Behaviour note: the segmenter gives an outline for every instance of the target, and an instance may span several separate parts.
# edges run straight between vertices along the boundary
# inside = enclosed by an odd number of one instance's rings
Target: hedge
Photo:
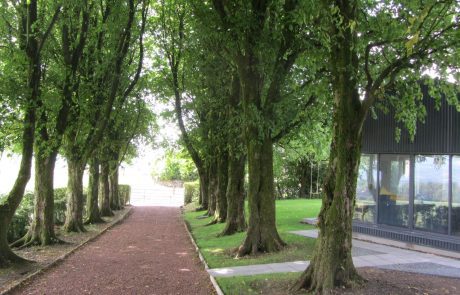
[[[184,185],[184,204],[188,204],[194,202],[198,202],[199,198],[200,191],[199,186],[199,182],[197,181],[193,181],[195,182],[185,182]]]
[[[129,204],[130,203],[131,189],[129,185],[119,185],[119,197],[122,204],[123,205]]]

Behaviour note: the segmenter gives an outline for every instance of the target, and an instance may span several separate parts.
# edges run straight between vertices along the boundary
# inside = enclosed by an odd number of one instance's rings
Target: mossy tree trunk
[[[229,157],[228,170],[228,181],[226,194],[227,202],[227,211],[226,224],[224,229],[220,235],[223,236],[245,231],[247,226],[245,218],[245,213],[244,203],[245,195],[244,188],[245,164],[246,160],[245,156],[241,154],[240,156]]]
[[[297,284],[297,288],[304,288],[317,292],[341,286],[351,287],[356,282],[361,281],[353,264],[351,253],[352,243],[352,223],[356,191],[356,186],[360,157],[361,131],[361,124],[357,110],[350,109],[346,111],[350,117],[340,117],[336,114],[334,129],[334,141],[332,145],[327,175],[324,184],[324,192],[322,208],[319,215],[319,235],[314,254],[309,266]],[[353,120],[353,115],[358,115],[358,120]]]
[[[27,77],[27,89],[29,94],[24,101],[24,120],[23,118],[21,161],[15,182],[11,190],[5,199],[0,202],[0,268],[7,267],[12,263],[22,263],[27,261],[16,255],[9,246],[7,236],[8,230],[12,219],[17,209],[23,198],[26,186],[31,176],[31,170],[33,154],[33,148],[35,136],[36,112],[36,105],[40,95],[41,69],[41,49],[46,41],[60,13],[60,9],[56,10],[51,21],[47,27],[44,34],[38,31],[42,28],[37,25],[38,13],[38,0],[31,0],[29,1],[22,1],[18,8],[21,14],[19,35],[18,37],[21,47],[27,57],[28,66]]]
[[[249,218],[247,234],[243,243],[238,250],[238,256],[244,256],[250,254],[256,254],[262,252],[272,252],[280,250],[286,245],[279,236],[276,226],[273,167],[273,148],[272,141],[270,136],[265,136],[262,142],[257,140],[249,140],[248,146],[249,192],[248,190],[249,214]]]
[[[57,151],[48,156],[36,155],[35,160],[35,172],[34,195],[34,212],[32,221],[28,231],[25,236],[11,245],[15,247],[25,247],[31,245],[48,245],[61,241],[55,236],[54,225],[54,169],[57,155]]]
[[[109,194],[110,190],[109,181],[109,166],[107,162],[102,162],[101,165],[100,177],[99,182],[99,192],[100,212],[101,216],[105,216],[109,217],[114,215],[110,207],[110,203]]]
[[[202,168],[204,169],[198,169],[199,171],[200,185],[200,201],[199,203],[201,208],[199,209],[208,210],[209,206],[209,196],[208,192],[209,182],[209,178],[207,170],[207,169]]]
[[[21,161],[19,171],[14,184],[6,199],[0,202],[0,268],[8,267],[11,264],[23,263],[27,261],[14,253],[11,249],[8,242],[8,231],[13,217],[17,209],[23,198],[26,186],[31,176],[31,170],[33,154],[33,148],[35,124],[35,108],[33,104],[29,104],[26,109],[26,113],[24,118],[23,125]],[[34,97],[37,93],[32,92],[32,102]],[[32,89],[36,89],[34,86]]]
[[[212,205],[215,206],[214,214],[213,219],[210,223],[211,224],[221,223],[225,222],[227,214],[227,201],[226,194],[228,179],[228,153],[221,153],[217,159],[214,173],[211,177],[210,186],[211,194],[213,197],[213,201]]]
[[[332,83],[334,98],[333,133],[328,169],[324,181],[324,192],[322,206],[318,219],[319,235],[316,245],[314,255],[308,267],[294,287],[298,289],[303,288],[316,293],[322,293],[336,287],[350,287],[362,281],[353,264],[351,252],[352,246],[352,222],[355,202],[357,178],[360,160],[362,126],[367,112],[361,103],[358,90],[358,61],[356,49],[353,45],[357,35],[347,25],[345,29],[333,26],[333,33],[337,38],[334,43],[331,54]],[[357,12],[356,6],[347,1],[339,4],[341,13],[345,13],[345,18],[354,20]]]
[[[227,214],[227,201],[226,194],[228,182],[228,153],[224,151],[219,157],[217,163],[217,191],[216,206],[216,210],[214,216],[214,218],[217,223],[221,223],[225,222]]]
[[[217,170],[217,165],[215,160],[214,158],[211,162],[209,166],[208,175],[208,195],[209,201],[207,215],[210,216],[214,216],[216,210],[217,196],[218,191]]]
[[[87,218],[85,223],[88,224],[104,223],[105,221],[102,219],[98,205],[99,189],[99,161],[96,157],[92,157],[94,158],[90,161],[89,168],[89,178],[87,199],[86,206]]]
[[[118,163],[110,166],[112,166],[109,173],[109,192],[110,208],[113,210],[118,210],[122,209],[121,203],[120,202],[118,185],[119,183],[119,172]]]
[[[67,205],[66,218],[64,226],[64,230],[68,232],[84,232],[86,231],[83,224],[83,211],[84,207],[83,184],[83,178],[85,163],[78,159],[68,159],[67,163],[68,165],[68,175],[67,198]]]

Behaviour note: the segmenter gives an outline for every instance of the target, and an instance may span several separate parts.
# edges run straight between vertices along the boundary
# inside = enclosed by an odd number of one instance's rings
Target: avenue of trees
[[[417,122],[425,116],[420,85],[428,85],[431,96],[438,100],[443,96],[458,107],[459,43],[459,3],[454,0],[391,1],[339,0],[212,0],[208,1],[192,0],[55,1],[14,0],[1,2],[0,77],[0,149],[21,152],[22,160],[17,180],[7,197],[0,201],[0,266],[21,260],[10,249],[6,239],[8,225],[24,194],[25,187],[31,175],[31,159],[35,159],[35,207],[34,220],[28,233],[13,245],[22,246],[59,242],[52,226],[53,170],[57,155],[66,157],[69,169],[68,199],[65,229],[69,231],[84,231],[82,171],[88,166],[91,175],[87,201],[88,222],[99,222],[101,217],[120,207],[116,197],[118,168],[125,157],[136,154],[133,140],[150,136],[155,117],[142,99],[149,94],[171,106],[181,134],[180,141],[195,165],[200,185],[199,205],[215,223],[226,223],[221,235],[247,232],[236,254],[237,257],[282,250],[286,245],[276,229],[275,196],[292,193],[283,191],[280,169],[294,169],[300,177],[292,182],[301,197],[305,197],[307,179],[315,168],[321,176],[322,207],[319,217],[319,236],[311,263],[293,287],[320,293],[335,287],[350,287],[362,282],[354,267],[351,255],[352,223],[361,150],[361,134],[364,121],[377,108],[394,108],[398,119],[414,136]],[[248,202],[249,216],[244,215],[245,197]],[[328,163],[318,168],[320,162]]]
[[[198,1],[165,0],[157,2],[154,33],[159,48],[156,55],[159,93],[174,105],[177,121],[182,135],[181,140],[196,165],[200,182],[200,205],[215,222],[227,223],[221,236],[246,230],[246,237],[237,251],[237,257],[281,250],[286,245],[277,233],[275,218],[275,197],[284,194],[275,184],[277,164],[288,157],[304,169],[310,163],[328,159],[321,188],[323,201],[318,224],[320,232],[314,255],[309,266],[293,288],[322,292],[338,286],[349,287],[362,282],[354,267],[351,256],[351,237],[357,177],[361,151],[361,130],[365,119],[374,113],[373,108],[395,109],[397,119],[414,135],[417,121],[422,121],[425,115],[420,85],[429,85],[431,97],[439,101],[442,95],[452,104],[458,105],[459,7],[457,1],[370,1],[348,0],[300,1],[294,0],[214,1]],[[244,216],[244,194],[248,200],[249,216]],[[244,191],[245,165],[248,169],[248,189]],[[303,186],[301,179],[293,181]],[[400,130],[395,130],[396,141]]]

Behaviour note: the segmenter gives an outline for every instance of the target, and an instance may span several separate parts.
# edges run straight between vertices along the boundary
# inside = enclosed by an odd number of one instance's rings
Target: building
[[[435,105],[435,101],[426,95],[424,101],[427,113],[425,124],[418,122],[415,140],[411,141],[407,131],[394,120],[394,115],[391,111],[387,114],[378,111],[378,119],[368,118],[363,127],[363,135],[362,156],[358,179],[353,229],[356,232],[449,250],[460,251],[460,112],[443,100],[438,110]],[[398,126],[403,130],[399,142],[395,141],[395,131]]]

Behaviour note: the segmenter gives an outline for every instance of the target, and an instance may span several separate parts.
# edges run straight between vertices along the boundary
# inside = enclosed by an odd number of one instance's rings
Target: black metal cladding
[[[460,154],[460,113],[443,99],[439,110],[436,109],[435,100],[431,98],[426,94],[424,100],[426,111],[425,123],[418,122],[416,134],[413,142],[411,142],[408,132],[402,124],[397,123],[394,119],[394,112],[391,111],[386,114],[377,109],[377,119],[373,119],[370,115],[366,120],[363,127],[363,138],[362,153],[416,153],[439,154]],[[401,135],[399,143],[395,139],[395,131],[398,126],[401,130]]]

